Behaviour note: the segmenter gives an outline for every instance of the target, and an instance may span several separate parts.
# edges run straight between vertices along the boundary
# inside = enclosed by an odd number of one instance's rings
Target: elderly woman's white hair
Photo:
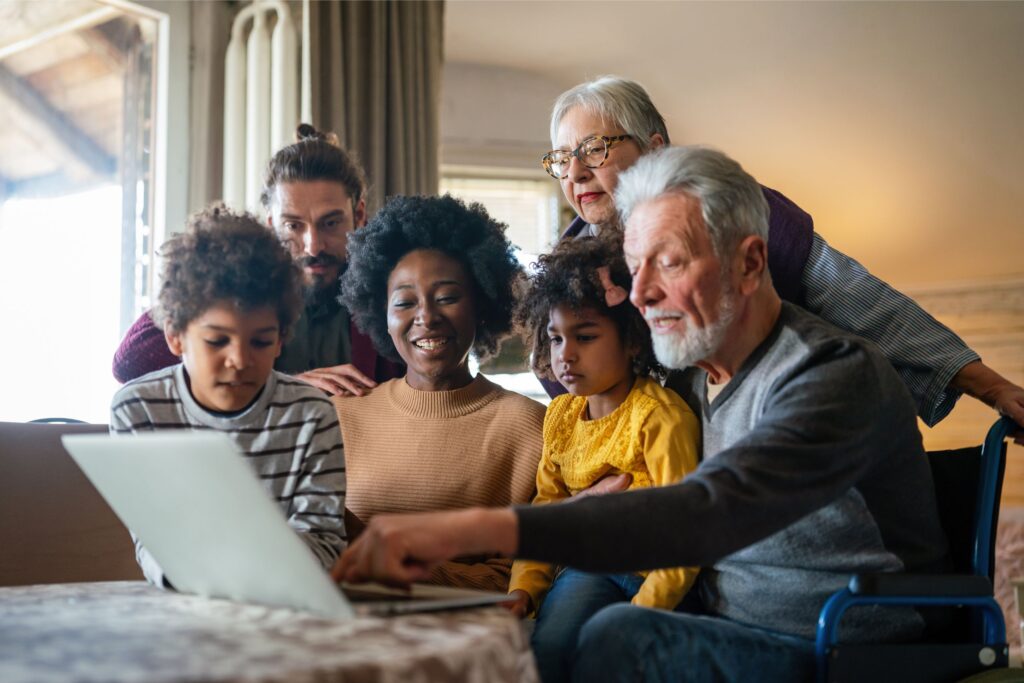
[[[645,89],[637,82],[615,76],[603,76],[594,80],[577,85],[559,96],[554,105],[551,120],[551,138],[553,147],[557,145],[557,132],[562,119],[572,109],[580,107],[589,113],[598,115],[608,123],[620,126],[630,135],[643,153],[649,151],[651,135],[660,134],[665,144],[669,144],[669,137],[664,119],[654,105]]]
[[[615,193],[615,204],[624,226],[637,206],[671,192],[681,192],[700,200],[703,218],[716,253],[721,257],[726,256],[745,236],[756,235],[767,241],[769,208],[761,187],[737,162],[718,150],[700,146],[664,147],[644,156],[620,175]]]

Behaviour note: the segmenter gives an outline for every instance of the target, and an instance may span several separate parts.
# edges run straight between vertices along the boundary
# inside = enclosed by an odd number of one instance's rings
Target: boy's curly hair
[[[340,301],[346,306],[360,330],[369,335],[379,352],[396,360],[401,360],[387,329],[387,280],[398,262],[410,252],[423,249],[439,251],[459,261],[474,281],[477,322],[476,335],[473,350],[479,360],[485,360],[496,353],[501,341],[511,330],[517,283],[522,277],[522,270],[505,235],[505,225],[490,217],[480,204],[467,204],[449,195],[437,197],[417,196],[395,196],[363,227],[350,236],[348,244],[348,267],[342,277]]]
[[[535,265],[536,270],[514,313],[515,323],[526,339],[531,351],[531,367],[539,376],[552,380],[556,379],[551,371],[550,340],[547,331],[551,309],[557,306],[566,306],[576,312],[589,308],[613,320],[625,347],[638,349],[632,364],[637,377],[651,376],[662,378],[666,371],[655,359],[649,328],[641,313],[627,300],[613,307],[607,305],[603,286],[598,273],[600,266],[608,267],[611,281],[629,291],[633,282],[622,254],[622,235],[620,231],[605,230],[600,237],[561,241],[550,254],[541,255]]]
[[[277,312],[282,338],[287,338],[302,309],[302,272],[272,230],[247,213],[236,213],[221,205],[216,205],[193,214],[189,219],[186,230],[167,241],[160,249],[163,265],[163,280],[154,314],[157,324],[170,327],[174,332],[184,332],[189,324],[217,302],[228,301],[243,312],[271,305]]]

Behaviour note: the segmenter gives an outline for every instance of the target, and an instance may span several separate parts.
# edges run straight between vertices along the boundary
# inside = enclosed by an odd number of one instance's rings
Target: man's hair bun
[[[340,146],[336,134],[332,133],[324,133],[316,129],[313,125],[306,123],[301,123],[296,130],[296,142],[313,141],[321,141],[336,146]]]

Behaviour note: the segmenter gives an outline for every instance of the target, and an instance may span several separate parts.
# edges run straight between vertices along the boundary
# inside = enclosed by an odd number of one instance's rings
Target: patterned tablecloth
[[[90,681],[113,683],[133,681],[286,681],[290,683],[343,681],[459,682],[537,681],[536,670],[519,622],[499,607],[385,618],[361,617],[345,621],[333,621],[286,609],[264,607],[161,591],[141,582],[111,582],[0,588],[0,680],[4,683]]]

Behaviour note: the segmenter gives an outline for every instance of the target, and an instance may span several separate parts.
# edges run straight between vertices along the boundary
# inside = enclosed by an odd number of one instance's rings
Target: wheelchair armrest
[[[849,583],[850,593],[861,596],[900,596],[945,597],[959,596],[970,597],[989,597],[993,595],[992,585],[988,577],[973,575],[882,573],[858,574],[852,577]]]
[[[838,641],[839,622],[849,608],[864,605],[902,606],[922,606],[960,605],[974,608],[984,615],[982,642],[989,645],[1006,643],[1005,624],[1001,608],[992,595],[992,587],[987,577],[967,575],[901,574],[859,574],[852,578],[848,587],[836,592],[826,601],[819,614],[816,641],[816,656],[819,663],[824,662],[829,651]]]

